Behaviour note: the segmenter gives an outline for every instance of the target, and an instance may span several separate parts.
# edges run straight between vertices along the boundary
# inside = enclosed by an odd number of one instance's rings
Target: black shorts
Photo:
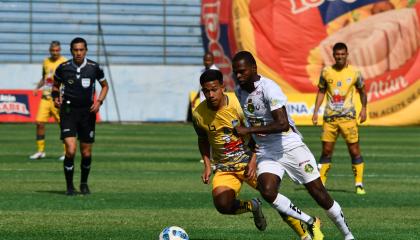
[[[68,137],[75,137],[77,136],[80,142],[87,143],[94,143],[95,131],[96,115],[95,113],[91,113],[89,108],[75,108],[64,104],[60,110],[60,117],[61,139],[63,140]]]

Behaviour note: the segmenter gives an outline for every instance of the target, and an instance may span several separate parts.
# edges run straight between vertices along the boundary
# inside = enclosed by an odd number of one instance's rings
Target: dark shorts
[[[75,137],[77,136],[80,142],[87,143],[94,143],[95,132],[96,114],[89,111],[89,108],[75,108],[68,106],[64,104],[60,110],[60,119],[61,139],[63,140],[68,137]]]

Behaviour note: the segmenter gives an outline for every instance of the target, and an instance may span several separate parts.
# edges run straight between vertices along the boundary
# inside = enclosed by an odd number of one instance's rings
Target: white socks
[[[354,238],[346,222],[340,206],[335,200],[334,203],[332,207],[326,211],[327,216],[332,220],[343,235],[343,237],[344,235],[346,240],[349,239],[354,239]]]
[[[272,204],[271,204],[273,208],[274,208],[279,212],[285,214],[294,218],[302,221],[308,224],[312,224],[313,218],[300,210],[295,205],[291,203],[290,199],[280,194],[278,194],[276,198]]]

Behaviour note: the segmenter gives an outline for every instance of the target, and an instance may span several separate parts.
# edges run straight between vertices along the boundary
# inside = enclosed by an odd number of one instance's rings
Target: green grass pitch
[[[268,223],[266,231],[261,233],[255,228],[250,214],[227,216],[219,214],[213,207],[210,187],[201,183],[200,178],[202,167],[192,126],[188,124],[146,124],[134,125],[98,124],[90,179],[91,195],[71,197],[64,196],[65,186],[62,165],[57,159],[63,150],[58,139],[58,126],[54,124],[47,125],[47,159],[33,161],[28,160],[28,156],[35,151],[35,126],[31,124],[0,124],[0,240],[17,239],[80,239],[91,240],[116,239],[149,240],[158,239],[159,232],[166,226],[176,225],[185,228],[191,239],[236,240],[262,239],[267,240],[298,239],[267,203],[263,204]],[[420,127],[362,127],[360,131],[362,152],[366,163],[365,178],[366,195],[358,196],[354,193],[353,178],[350,162],[345,143],[341,140],[337,143],[327,186],[333,197],[340,203],[347,218],[348,223],[357,239],[367,240],[392,239],[410,240],[420,239]],[[301,186],[295,185],[286,176],[280,190],[303,210],[322,219],[325,240],[342,239],[337,229]],[[307,144],[318,159],[320,152],[320,128],[310,127],[300,127]],[[241,198],[251,198],[259,194],[247,186],[243,186]],[[79,185],[80,169],[80,153],[76,156],[75,186]]]

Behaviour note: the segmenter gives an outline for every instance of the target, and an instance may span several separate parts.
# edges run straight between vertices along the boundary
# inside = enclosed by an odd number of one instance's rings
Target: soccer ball
[[[163,229],[159,236],[159,240],[189,240],[188,234],[185,231],[185,230],[177,226],[171,226]]]

